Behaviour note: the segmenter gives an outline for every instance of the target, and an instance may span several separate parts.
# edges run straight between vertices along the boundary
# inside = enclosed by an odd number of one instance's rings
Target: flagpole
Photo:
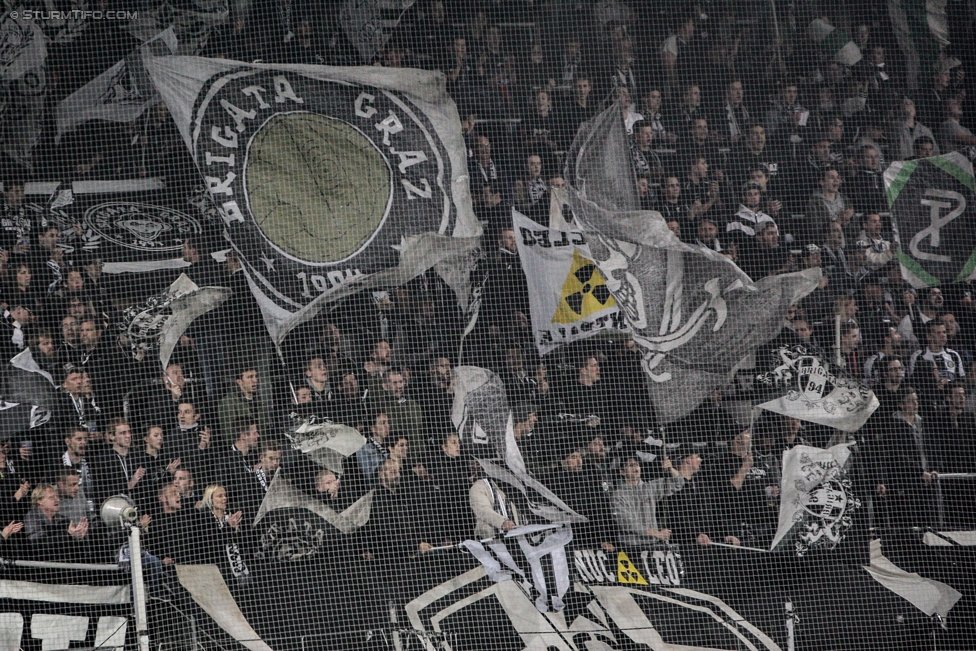
[[[740,550],[745,550],[758,552],[765,553],[769,553],[769,550],[758,548],[739,545],[734,545],[725,543],[713,542],[715,541],[709,543],[710,546],[716,546]]]

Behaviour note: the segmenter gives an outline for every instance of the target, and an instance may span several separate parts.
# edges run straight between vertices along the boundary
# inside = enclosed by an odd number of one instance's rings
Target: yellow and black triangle
[[[618,583],[642,585],[648,585],[648,583],[628,557],[625,552],[618,552],[618,567],[617,571]]]
[[[611,295],[604,278],[593,262],[574,252],[572,265],[562,287],[562,297],[552,318],[552,323],[572,323],[599,311],[616,306],[615,301]]]

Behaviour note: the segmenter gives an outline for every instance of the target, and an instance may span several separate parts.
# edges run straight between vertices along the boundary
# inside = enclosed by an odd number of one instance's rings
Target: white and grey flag
[[[57,389],[60,378],[55,378],[37,363],[30,348],[26,348],[11,359],[9,364],[3,373],[3,390],[2,395],[6,401],[40,406],[44,409],[53,410],[58,402],[59,396]]]
[[[838,368],[823,356],[802,346],[782,346],[772,351],[773,368],[763,369],[756,377],[756,385],[764,399],[758,406],[768,411],[849,432],[854,432],[861,428],[879,406],[879,401],[870,389],[853,376]]]
[[[416,0],[345,0],[339,17],[345,35],[358,51],[364,64],[371,63],[375,55],[390,39],[404,12],[414,4]]]
[[[478,247],[481,231],[469,197],[466,154],[456,108],[446,91],[444,76],[420,70],[253,64],[193,57],[156,57],[146,61],[146,67],[204,177],[227,239],[236,251],[273,341],[279,344],[291,329],[317,314],[324,305],[363,289],[396,286],[432,267],[463,290],[472,251]]]
[[[648,376],[651,397],[661,421],[669,422],[689,414],[709,393],[727,383],[735,369],[750,353],[779,334],[787,308],[815,289],[821,277],[819,268],[753,281],[728,259],[716,252],[680,241],[669,229],[660,213],[638,209],[620,108],[616,104],[585,126],[575,140],[568,165],[575,188],[568,195],[569,205],[588,242],[584,251],[597,265],[611,294],[633,330],[633,339],[644,351],[642,365]]]
[[[827,449],[804,446],[797,446],[784,452],[782,472],[778,528],[770,547],[772,551],[792,547],[798,557],[814,550],[831,550],[838,546],[845,538],[853,525],[854,511],[862,506],[854,493],[851,479],[848,474],[847,465],[851,452],[848,444],[839,444]]]
[[[147,108],[160,100],[147,75],[143,63],[144,58],[172,54],[177,51],[178,44],[173,27],[169,27],[152,39],[137,48],[126,57],[70,95],[59,104],[56,112],[57,142],[64,133],[90,120],[101,120],[124,123],[134,121],[142,115]]]
[[[605,280],[593,261],[579,252],[578,247],[585,246],[585,237],[579,228],[569,227],[558,229],[536,223],[513,208],[512,216],[518,251],[518,256],[527,280],[533,337],[540,354],[544,355],[562,345],[607,332],[629,333],[630,329],[608,288]]]
[[[134,351],[153,352],[157,347],[161,363],[165,369],[180,338],[194,320],[222,304],[233,294],[232,290],[221,287],[207,287],[201,288],[191,281],[184,273],[164,292],[126,310],[119,326]]]
[[[17,81],[29,73],[43,67],[47,54],[46,40],[41,27],[41,21],[25,19],[16,9],[5,13],[0,18],[0,80],[7,82]]]
[[[32,169],[32,153],[40,137],[47,92],[47,80],[44,66],[47,55],[46,39],[39,20],[28,20],[23,15],[22,7],[15,6],[13,11],[9,11],[0,16],[0,151],[23,168]]]

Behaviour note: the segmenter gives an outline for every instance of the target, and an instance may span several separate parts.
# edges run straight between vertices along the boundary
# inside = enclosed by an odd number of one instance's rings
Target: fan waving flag
[[[971,162],[962,153],[955,152],[925,159],[893,163],[884,174],[888,200],[900,250],[899,255],[903,276],[912,286],[919,288],[976,279],[976,214],[974,210],[976,183]]]
[[[575,248],[586,243],[580,230],[564,231],[542,226],[513,209],[513,221],[520,260],[528,283],[530,309],[535,342],[540,354],[544,355],[559,346],[607,331],[630,332],[629,328],[609,290],[603,277],[593,261],[584,257]]]
[[[271,337],[278,344],[294,326],[314,316],[323,305],[365,288],[398,285],[437,265],[470,260],[481,230],[472,210],[468,189],[465,149],[455,106],[447,94],[443,75],[418,70],[251,64],[193,57],[155,57],[144,62],[157,90],[164,99],[207,184],[225,228],[225,234],[240,257],[250,287],[260,306]],[[439,268],[443,276],[458,277]]]

